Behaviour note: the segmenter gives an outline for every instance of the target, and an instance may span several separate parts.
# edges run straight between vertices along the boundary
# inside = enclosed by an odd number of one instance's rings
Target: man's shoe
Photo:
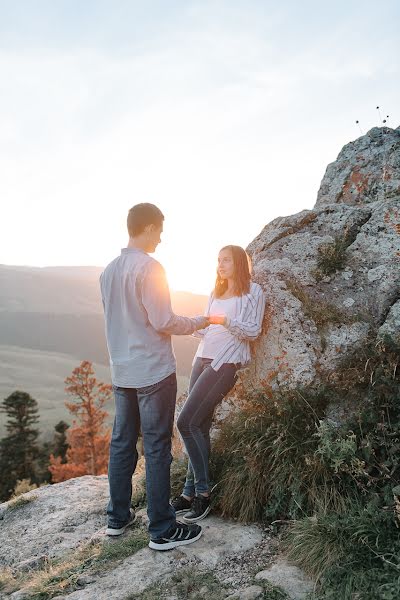
[[[187,500],[186,498],[181,495],[180,495],[172,501],[172,505],[175,511],[176,515],[179,515],[184,513],[188,511],[191,507],[192,501]]]
[[[136,518],[135,512],[131,507],[130,509],[130,518],[128,522],[123,526],[119,528],[107,527],[106,531],[106,535],[113,536],[118,536],[122,534],[123,534],[127,527],[131,525],[135,522]]]
[[[211,509],[211,501],[210,496],[206,497],[202,495],[198,495],[192,500],[191,510],[186,513],[182,518],[185,523],[194,523],[205,518],[209,513]]]
[[[196,541],[201,537],[202,531],[201,527],[197,525],[187,525],[184,523],[177,522],[176,525],[171,528],[164,537],[150,540],[149,546],[151,549],[165,551],[183,545],[190,544]]]

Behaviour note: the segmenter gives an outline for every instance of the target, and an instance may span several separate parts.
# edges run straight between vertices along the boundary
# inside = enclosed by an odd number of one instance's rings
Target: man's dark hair
[[[127,219],[127,226],[130,237],[135,237],[142,233],[147,225],[153,224],[158,228],[164,220],[164,216],[158,207],[150,203],[141,203],[132,207],[129,211]]]

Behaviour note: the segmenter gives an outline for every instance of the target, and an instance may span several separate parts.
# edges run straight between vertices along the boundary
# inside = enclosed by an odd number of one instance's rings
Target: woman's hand
[[[210,324],[220,325],[225,326],[226,324],[226,317],[224,316],[208,316]]]

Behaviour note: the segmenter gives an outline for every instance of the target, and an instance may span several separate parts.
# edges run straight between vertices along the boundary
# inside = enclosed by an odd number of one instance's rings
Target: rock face
[[[40,570],[49,559],[59,559],[67,561],[72,552],[85,543],[115,544],[128,539],[134,528],[128,529],[123,536],[113,539],[105,536],[106,508],[108,497],[108,482],[106,476],[84,476],[61,483],[43,487],[23,495],[24,502],[12,510],[7,503],[0,504],[0,569],[10,568],[16,573]],[[80,590],[65,592],[63,596],[72,599],[125,600],[132,595],[140,593],[154,582],[159,581],[188,565],[204,570],[210,570],[231,556],[240,556],[258,546],[262,540],[262,529],[256,525],[244,525],[210,516],[202,523],[203,535],[196,543],[167,552],[156,552],[146,547],[116,563],[104,564],[94,573],[82,574],[79,578]],[[0,594],[0,598],[7,597],[21,598],[30,597],[26,588],[12,594]]]
[[[25,562],[33,561],[41,557],[52,558],[61,557],[75,548],[84,541],[90,540],[91,536],[105,524],[108,493],[108,482],[106,476],[86,476],[78,478],[74,478],[60,484],[43,487],[24,494],[24,498],[33,498],[33,500],[13,510],[8,509],[8,503],[0,504],[0,567],[11,566],[22,570]]]
[[[314,590],[314,583],[297,567],[288,563],[282,558],[266,570],[259,572],[255,577],[256,580],[267,580],[273,584],[277,585],[283,589],[292,600],[303,600]]]
[[[288,217],[278,217],[267,225],[247,249],[252,258],[255,280],[261,284],[266,292],[267,306],[263,332],[254,345],[252,365],[242,373],[241,380],[245,386],[256,386],[268,381],[273,386],[285,384],[291,387],[312,383],[324,373],[334,370],[338,360],[353,352],[369,333],[398,335],[400,287],[400,129],[374,128],[364,136],[345,146],[334,163],[327,167],[314,208]]]

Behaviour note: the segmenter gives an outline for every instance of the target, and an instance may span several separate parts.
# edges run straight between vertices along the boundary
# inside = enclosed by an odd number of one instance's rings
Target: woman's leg
[[[208,436],[212,418],[215,408],[232,388],[236,381],[236,373],[237,369],[234,364],[226,363],[216,372],[211,366],[207,366],[199,376],[194,384],[177,421],[177,425],[185,444],[195,475],[195,493],[206,495],[209,491],[209,470],[208,466],[209,452],[209,440]]]
[[[189,457],[188,463],[186,477],[182,494],[186,499],[190,500],[194,497],[195,493],[195,483],[193,467]],[[194,363],[190,378],[188,393],[190,394],[197,380],[204,370],[210,363],[212,359],[203,359],[198,357]]]

